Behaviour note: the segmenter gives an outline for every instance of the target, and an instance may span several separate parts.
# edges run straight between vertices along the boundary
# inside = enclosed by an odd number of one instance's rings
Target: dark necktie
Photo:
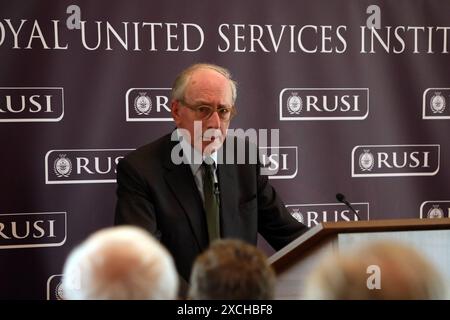
[[[204,206],[206,213],[206,218],[208,230],[209,239],[210,243],[214,240],[220,238],[220,227],[219,204],[219,196],[216,190],[214,180],[214,170],[213,165],[209,165],[204,162],[202,163],[203,171],[203,184],[204,202]]]

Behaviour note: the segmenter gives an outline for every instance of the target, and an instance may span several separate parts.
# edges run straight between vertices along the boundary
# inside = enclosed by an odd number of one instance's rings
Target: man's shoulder
[[[124,158],[126,161],[132,164],[136,164],[145,163],[149,165],[153,162],[160,162],[170,148],[171,144],[171,133],[159,138],[147,144],[140,147],[126,155]]]

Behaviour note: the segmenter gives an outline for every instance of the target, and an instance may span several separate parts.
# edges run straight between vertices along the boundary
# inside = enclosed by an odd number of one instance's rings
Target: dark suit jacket
[[[204,208],[189,164],[175,165],[171,160],[171,150],[178,142],[171,141],[169,134],[132,152],[119,162],[117,168],[117,199],[115,224],[130,224],[140,226],[152,233],[166,246],[173,256],[179,273],[188,282],[194,260],[209,244]],[[306,231],[306,227],[291,217],[275,191],[268,182],[267,176],[260,176],[258,164],[218,164],[217,170],[220,192],[220,207],[221,237],[226,238],[237,238],[256,245],[258,231],[277,251]]]

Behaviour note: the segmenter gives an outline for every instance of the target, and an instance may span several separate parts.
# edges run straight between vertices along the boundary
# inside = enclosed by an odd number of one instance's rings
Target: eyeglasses
[[[179,102],[188,108],[195,112],[197,119],[201,120],[205,120],[209,119],[214,112],[218,112],[219,118],[223,121],[229,121],[236,115],[236,111],[234,106],[228,107],[220,107],[216,108],[212,106],[208,105],[191,105],[187,103],[183,100],[179,100]]]

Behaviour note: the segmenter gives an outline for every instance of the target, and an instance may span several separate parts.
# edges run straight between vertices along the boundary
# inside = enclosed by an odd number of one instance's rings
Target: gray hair
[[[191,285],[188,294],[189,298],[199,300],[207,299],[244,300],[262,300],[273,299],[275,288],[275,274],[267,259],[266,255],[260,250],[254,246],[239,240],[226,239],[213,242],[209,248],[195,260],[190,280]]]
[[[334,254],[326,257],[314,271],[308,276],[304,291],[304,298],[308,299],[333,300],[389,300],[446,299],[447,295],[441,276],[435,268],[433,264],[412,247],[405,243],[379,240],[371,244],[365,245],[341,254]],[[368,289],[368,275],[367,271],[369,266],[374,266],[380,269],[380,288]]]
[[[64,266],[62,286],[64,299],[73,300],[142,300],[165,299],[175,299],[178,291],[178,277],[173,260],[168,251],[155,239],[149,233],[142,229],[130,226],[120,226],[97,231],[70,253]]]
[[[173,100],[183,100],[184,98],[185,90],[189,79],[193,72],[200,69],[211,69],[219,73],[225,77],[229,80],[232,93],[232,102],[234,106],[237,96],[237,82],[233,80],[230,71],[225,68],[221,67],[217,65],[205,63],[199,63],[190,66],[181,72],[176,78],[174,82],[172,87],[171,98]]]

